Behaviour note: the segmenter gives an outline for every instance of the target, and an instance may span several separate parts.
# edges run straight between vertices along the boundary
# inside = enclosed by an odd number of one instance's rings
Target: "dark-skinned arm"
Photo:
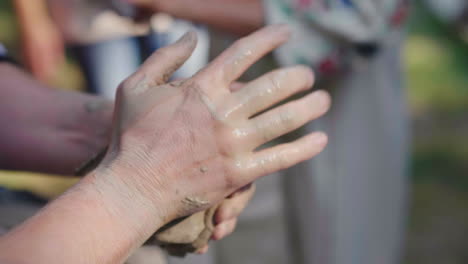
[[[262,0],[226,0],[222,1],[218,0],[173,0],[169,1],[161,0],[125,0],[141,7],[151,9],[156,12],[162,12],[170,14],[176,17],[208,25],[214,28],[238,35],[246,35],[261,27],[264,21]]]
[[[73,174],[75,169],[102,149],[108,142],[109,132],[111,124],[113,105],[112,103],[100,98],[76,92],[58,90],[46,86],[35,80],[21,69],[11,64],[5,62],[0,64],[0,116],[0,147],[0,168],[7,170],[18,170],[60,174]]]

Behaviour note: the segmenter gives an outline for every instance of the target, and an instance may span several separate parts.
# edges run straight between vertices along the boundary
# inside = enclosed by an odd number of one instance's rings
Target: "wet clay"
[[[187,253],[193,253],[207,245],[213,233],[215,227],[213,223],[214,215],[219,206],[214,206],[214,207],[192,215],[186,218],[171,223],[162,228],[151,237],[147,242],[147,244],[155,244],[166,250],[172,256],[184,257]]]
[[[210,203],[208,202],[203,200],[196,197],[184,197],[186,198],[182,202],[191,208],[196,209],[207,206]]]

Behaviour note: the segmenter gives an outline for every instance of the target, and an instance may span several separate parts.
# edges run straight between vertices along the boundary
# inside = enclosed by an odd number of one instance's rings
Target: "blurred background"
[[[457,30],[455,26],[446,24],[433,14],[427,6],[419,1],[414,1],[408,27],[404,54],[405,68],[407,76],[407,92],[412,118],[413,140],[411,169],[411,213],[407,233],[405,259],[405,264],[429,264],[434,263],[455,264],[468,263],[468,141],[466,137],[468,133],[468,32]],[[15,179],[6,173],[0,173],[0,184],[12,188],[28,189],[42,196],[52,197],[74,183],[67,180],[46,176],[46,180],[26,174],[16,175]],[[11,4],[7,1],[0,1],[0,39],[16,58],[21,58],[18,30]],[[82,89],[84,85],[83,75],[72,59],[67,56],[66,62],[61,66],[59,71],[50,81],[54,86],[66,89]]]

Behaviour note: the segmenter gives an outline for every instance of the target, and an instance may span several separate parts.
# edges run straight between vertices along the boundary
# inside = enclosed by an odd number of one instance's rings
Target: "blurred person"
[[[174,41],[189,29],[196,30],[200,40],[193,57],[188,60],[175,74],[174,78],[182,78],[190,76],[203,67],[208,61],[208,55],[209,41],[207,32],[203,27],[195,25],[187,21],[177,20],[167,15],[162,14],[145,17],[141,16],[141,12],[132,6],[120,0],[105,0],[93,1],[71,0],[48,0],[52,16],[63,34],[68,45],[81,66],[87,81],[87,88],[90,92],[99,94],[109,99],[114,99],[115,89],[122,80],[137,70],[142,61],[155,50]]]
[[[44,82],[50,82],[56,75],[60,66],[64,63],[65,53],[64,43],[61,34],[48,13],[46,0],[37,0],[33,1],[27,0],[13,0],[14,7],[17,15],[22,42],[22,53],[26,64],[34,77]]]
[[[406,113],[400,55],[400,49],[403,37],[401,27],[408,11],[408,1],[394,0],[345,0],[323,1],[299,0],[223,0],[126,0],[134,4],[185,19],[193,20],[220,29],[243,35],[265,24],[284,23],[292,27],[293,35],[290,41],[276,51],[274,55],[280,65],[304,64],[312,67],[316,70],[318,81],[316,88],[329,90],[335,103],[329,114],[305,128],[302,133],[318,128],[327,132],[332,142],[325,152],[316,159],[297,166],[286,171],[285,184],[277,183],[263,186],[259,184],[256,198],[247,213],[249,217],[239,223],[240,228],[233,238],[217,245],[216,260],[224,264],[235,263],[257,263],[386,264],[399,263],[401,259],[407,207],[407,179],[406,175],[409,143],[408,117]],[[281,217],[287,218],[287,229],[282,224]],[[269,236],[261,235],[267,228]]]
[[[192,53],[196,44],[195,33],[189,33],[176,43],[155,53],[140,69],[122,83],[118,91],[112,127],[110,127],[111,104],[106,100],[76,93],[53,90],[36,82],[11,63],[5,55],[0,54],[0,75],[3,81],[0,86],[2,123],[7,125],[0,130],[2,145],[1,168],[41,171],[65,174],[93,152],[102,147],[110,133],[110,147],[102,163],[75,186],[27,221],[0,239],[0,262],[8,263],[121,263],[157,229],[172,220],[210,207],[240,189],[239,198],[251,189],[241,189],[259,177],[290,166],[316,155],[325,147],[328,138],[321,132],[312,133],[296,141],[256,150],[258,146],[301,126],[325,113],[329,106],[329,97],[326,92],[319,91],[288,103],[271,108],[277,102],[311,86],[313,82],[313,75],[307,67],[298,66],[276,70],[242,86],[231,85],[250,65],[288,39],[290,31],[284,26],[272,26],[259,31],[239,41],[192,78],[167,83],[169,77]],[[235,225],[236,218],[246,201],[239,201],[230,208],[220,208],[218,238],[227,235]],[[251,56],[243,57],[244,48],[251,52]],[[315,105],[313,111],[305,111],[305,106]],[[276,78],[277,84],[269,82],[271,78]]]

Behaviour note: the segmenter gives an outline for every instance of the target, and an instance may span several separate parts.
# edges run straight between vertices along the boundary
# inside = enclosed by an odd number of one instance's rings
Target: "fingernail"
[[[293,66],[292,70],[295,71],[299,70],[303,72],[301,75],[302,77],[303,75],[305,80],[306,78],[307,86],[306,88],[309,89],[313,86],[315,80],[315,76],[313,71],[309,66],[303,65],[298,65],[294,67]]]
[[[326,144],[328,140],[328,139],[327,135],[323,132],[316,132],[312,140],[315,144],[322,145]]]
[[[178,45],[179,43],[192,42],[195,38],[196,40],[197,35],[195,31],[191,30],[187,32],[186,32],[183,36],[179,38],[176,42]]]
[[[329,93],[323,90],[319,90],[314,92],[314,95],[318,101],[319,106],[321,107],[325,107],[327,108],[326,111],[329,108],[331,99]]]

